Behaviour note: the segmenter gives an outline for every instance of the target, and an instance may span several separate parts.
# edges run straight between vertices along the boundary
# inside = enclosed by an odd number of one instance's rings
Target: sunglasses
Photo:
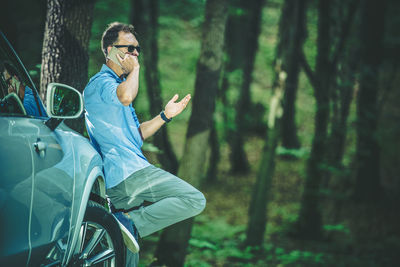
[[[131,53],[133,53],[135,49],[136,49],[139,54],[140,52],[140,46],[126,45],[114,45],[114,47],[119,48],[126,47],[128,48],[128,52]]]

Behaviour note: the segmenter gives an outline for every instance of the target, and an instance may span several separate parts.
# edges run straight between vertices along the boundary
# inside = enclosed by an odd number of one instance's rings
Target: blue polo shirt
[[[87,129],[91,139],[92,143],[100,153],[103,159],[103,166],[107,189],[115,186],[135,172],[150,165],[141,150],[143,142],[139,128],[140,124],[132,104],[125,106],[120,102],[117,96],[117,88],[122,81],[115,72],[104,64],[101,71],[92,77],[84,90],[85,114],[85,118]]]
[[[27,115],[29,115],[37,117],[48,117],[41,101],[39,97],[38,98],[39,110],[32,89],[27,86],[25,88],[25,92],[23,102]],[[42,116],[40,116],[40,114],[39,109],[40,109]]]

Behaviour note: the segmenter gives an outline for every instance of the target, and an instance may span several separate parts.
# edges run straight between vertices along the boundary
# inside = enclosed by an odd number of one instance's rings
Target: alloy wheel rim
[[[114,246],[111,237],[105,228],[99,224],[94,222],[86,221],[88,222],[83,222],[80,231],[80,241],[78,246],[79,250],[77,259],[80,266],[94,266],[115,267],[115,255]]]

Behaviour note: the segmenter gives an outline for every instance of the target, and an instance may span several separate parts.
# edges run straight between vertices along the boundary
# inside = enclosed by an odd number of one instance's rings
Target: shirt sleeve
[[[121,84],[117,82],[114,78],[110,77],[104,77],[103,79],[99,79],[98,81],[100,89],[99,91],[102,101],[108,104],[118,105],[122,105],[122,104],[118,98],[117,93],[117,87]]]
[[[26,86],[25,89],[25,93],[23,103],[25,109],[27,113],[27,115],[36,116],[34,117],[39,117],[40,115],[38,108],[32,89]],[[41,108],[42,114],[42,116],[46,116],[46,114]],[[38,101],[39,102],[40,102],[39,98]]]
[[[23,104],[26,111],[27,115],[29,115],[37,117],[39,116],[39,114],[37,110],[37,107],[35,103],[33,103],[32,99],[27,100],[29,99],[26,97],[24,97],[24,101]]]

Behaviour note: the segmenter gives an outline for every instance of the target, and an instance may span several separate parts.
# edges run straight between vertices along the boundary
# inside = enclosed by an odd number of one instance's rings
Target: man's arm
[[[137,56],[129,55],[128,54],[122,59],[118,54],[117,57],[121,64],[129,73],[125,81],[120,84],[117,88],[117,96],[120,101],[124,106],[129,106],[135,98],[137,96],[139,84],[139,72],[140,66],[138,62]]]
[[[154,134],[157,130],[161,128],[161,126],[166,122],[160,117],[162,116],[158,115],[151,120],[141,123],[140,128],[142,135],[143,139],[146,139]]]
[[[164,113],[167,118],[167,119],[171,119],[179,114],[185,109],[191,98],[190,94],[186,95],[181,101],[176,103],[175,101],[179,98],[177,94],[166,104]],[[142,135],[143,139],[145,139],[153,135],[165,122],[161,117],[162,116],[158,115],[151,120],[141,123],[140,128]]]

